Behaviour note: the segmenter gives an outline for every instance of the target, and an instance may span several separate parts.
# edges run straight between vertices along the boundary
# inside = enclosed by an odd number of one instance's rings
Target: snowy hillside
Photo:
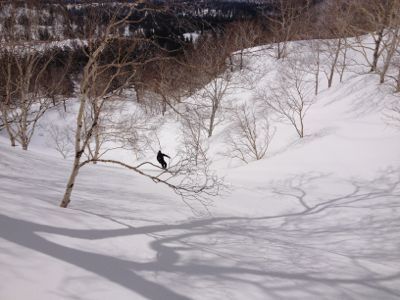
[[[341,83],[337,79],[329,90],[321,74],[321,87],[305,117],[305,137],[299,138],[291,125],[272,115],[269,123],[276,131],[266,155],[263,159],[247,163],[228,157],[225,137],[231,127],[229,117],[224,118],[209,141],[209,153],[213,162],[211,166],[225,181],[227,187],[208,207],[207,212],[201,204],[192,203],[197,214],[168,188],[126,169],[101,165],[91,165],[82,169],[73,192],[71,206],[65,210],[59,207],[71,167],[71,159],[64,159],[46,145],[41,128],[34,138],[31,150],[12,149],[4,135],[0,137],[0,300],[38,299],[42,300],[73,299],[149,299],[168,300],[191,299],[205,300],[218,299],[400,299],[400,131],[387,122],[387,104],[397,100],[387,85],[378,85],[377,75],[353,71],[346,73]],[[235,85],[226,101],[227,111],[240,103],[253,103],[260,88],[275,82],[281,62],[271,57],[270,50],[265,50],[256,57],[248,58],[247,70],[233,74],[242,83],[252,76],[252,87]],[[181,138],[176,119],[172,113],[166,115],[158,142],[172,155]],[[42,125],[56,119],[56,114],[50,114],[42,120]],[[145,159],[155,161],[155,153],[147,152]],[[132,159],[129,153],[118,153],[122,156]],[[361,58],[353,53],[354,62]]]

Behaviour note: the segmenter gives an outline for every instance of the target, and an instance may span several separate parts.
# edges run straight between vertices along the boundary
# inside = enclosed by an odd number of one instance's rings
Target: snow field
[[[68,209],[58,208],[72,162],[61,158],[45,144],[45,132],[39,130],[30,152],[10,148],[5,137],[0,137],[0,299],[158,299],[162,300],[199,299],[399,299],[400,290],[400,132],[386,123],[384,116],[385,103],[394,101],[385,86],[378,86],[376,76],[348,72],[341,84],[337,80],[330,90],[324,84],[305,118],[306,136],[299,140],[290,124],[273,121],[278,130],[265,159],[247,164],[228,159],[224,154],[223,135],[229,124],[221,125],[210,140],[210,153],[215,171],[224,177],[229,188],[212,202],[208,214],[198,217],[171,191],[123,168],[99,165],[82,168]],[[253,70],[264,70],[266,76],[258,77],[256,87],[249,89],[238,88],[227,100],[227,106],[253,101],[254,90],[275,78],[276,62],[265,49],[265,54],[247,62]],[[179,141],[176,121],[168,118],[161,128],[160,142],[170,155]],[[119,158],[132,159],[131,154],[118,152]],[[154,160],[156,156],[150,153],[143,159]],[[354,53],[354,60],[361,59]]]

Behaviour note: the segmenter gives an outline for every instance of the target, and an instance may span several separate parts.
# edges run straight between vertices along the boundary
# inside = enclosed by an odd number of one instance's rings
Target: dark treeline
[[[119,28],[119,35],[125,37],[127,44],[133,36],[143,36],[145,40],[151,40],[156,44],[146,43],[136,48],[132,55],[148,59],[148,55],[166,55],[178,58],[190,57],[189,52],[193,50],[194,38],[204,35],[198,42],[214,42],[223,36],[229,25],[242,20],[256,20],[266,9],[270,9],[267,4],[245,3],[247,2],[209,1],[200,2],[192,1],[150,1],[136,6],[135,11],[130,15],[126,26]],[[3,1],[1,7],[8,12],[0,21],[5,30],[2,35],[2,40],[16,42],[29,42],[40,41],[44,42],[59,41],[70,39],[85,41],[93,34],[93,22],[96,21],[96,31],[102,31],[114,16],[115,10],[117,6],[120,15],[116,18],[124,18],[128,12],[129,8],[124,9],[125,4],[133,1],[102,1],[89,3],[88,1],[47,1],[32,0],[28,1]],[[86,50],[82,43],[71,42],[57,50],[61,58],[56,59],[59,68],[68,65],[69,78],[76,76],[87,62]],[[108,51],[112,53],[113,45],[108,45]],[[51,63],[48,67],[54,68]]]
[[[186,34],[195,32],[200,34],[211,31],[222,31],[229,24],[236,21],[245,20],[258,20],[267,11],[271,11],[272,8],[270,4],[260,4],[241,2],[206,2],[183,1],[174,3],[162,2],[149,2],[145,4],[140,4],[136,12],[129,17],[130,24],[125,34],[133,34],[138,31],[143,32],[145,36],[154,38],[161,46],[165,47],[169,50],[175,50],[182,45],[182,41],[187,42],[192,42]],[[102,17],[99,25],[105,24],[109,21],[110,13],[116,3],[109,3],[105,2],[98,6],[82,5],[73,5],[67,6],[66,12],[67,14],[66,19],[70,23],[66,27],[65,37],[72,37],[79,33],[84,36],[85,24],[87,16],[94,13]],[[125,11],[121,10],[121,17],[125,16]]]
[[[57,50],[57,54],[46,67],[50,71],[40,72],[41,76],[50,72],[62,74],[67,70],[65,90],[53,89],[52,93],[72,94],[73,80],[78,78],[87,62],[91,46],[84,43],[92,39],[94,35],[104,31],[112,18],[123,19],[129,14],[129,18],[113,34],[118,35],[118,44],[109,43],[104,51],[103,60],[111,59],[121,48],[121,43],[126,43],[126,49],[130,49],[130,59],[135,60],[141,65],[132,70],[137,74],[132,80],[139,102],[145,90],[160,91],[159,82],[166,79],[173,86],[171,78],[177,78],[177,74],[181,75],[181,84],[186,82],[186,89],[190,91],[206,83],[212,76],[228,67],[227,60],[232,68],[232,58],[228,57],[234,51],[264,43],[279,41],[282,35],[275,26],[280,23],[271,21],[272,17],[278,20],[283,16],[281,2],[277,0],[265,1],[150,1],[138,3],[133,10],[129,8],[133,1],[50,1],[31,0],[27,1],[4,1],[1,6],[10,12],[0,21],[5,29],[2,40],[16,42],[31,42],[40,41],[45,42],[71,40]],[[208,76],[198,67],[203,64],[204,52],[211,53],[216,57],[207,59],[215,61],[215,70],[207,70]],[[301,9],[313,6],[317,1],[292,1],[295,9],[299,8],[297,14],[303,13]],[[133,47],[129,45],[138,38],[143,41]],[[152,57],[163,57],[163,60],[151,60]],[[171,59],[172,63],[166,63],[165,58]],[[295,36],[287,36],[286,39],[291,39]],[[244,62],[240,61],[240,69]],[[160,73],[160,68],[164,73]]]
[[[222,30],[227,25],[233,22],[248,20],[265,20],[265,15],[279,14],[280,7],[275,0],[254,2],[218,1],[149,1],[137,5],[137,11],[130,18],[131,23],[126,30],[126,34],[133,34],[140,29],[148,37],[153,36],[171,50],[179,46],[180,41],[189,39],[183,34],[193,32],[203,33],[212,30]],[[43,9],[49,13],[39,15],[38,23],[42,28],[37,38],[43,40],[72,38],[78,36],[85,38],[86,19],[92,14],[99,16],[99,26],[106,24],[117,6],[122,7],[135,1],[50,1],[30,0],[28,1],[5,1],[1,5],[11,4],[16,7],[37,9],[39,11]],[[31,22],[30,16],[22,13],[18,15],[17,24],[28,27]],[[5,28],[9,28],[13,22],[12,16],[7,16],[3,21]],[[62,26],[62,33],[53,30],[57,22]],[[125,11],[121,10],[121,18]]]

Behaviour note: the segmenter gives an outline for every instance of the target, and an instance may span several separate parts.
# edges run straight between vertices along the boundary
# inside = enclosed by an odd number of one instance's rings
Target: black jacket
[[[168,155],[164,154],[160,151],[159,151],[157,155],[157,160],[160,162],[164,161],[164,156],[170,158]]]

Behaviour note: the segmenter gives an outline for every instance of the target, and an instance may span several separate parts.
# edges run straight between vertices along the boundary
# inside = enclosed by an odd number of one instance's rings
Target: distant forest
[[[258,45],[295,39],[310,33],[310,15],[318,15],[312,10],[320,1],[311,0],[229,1],[59,1],[26,0],[28,1],[3,1],[0,10],[0,40],[4,41],[0,56],[0,63],[10,66],[10,70],[17,70],[19,64],[24,63],[18,53],[20,44],[27,50],[25,60],[32,59],[32,54],[42,47],[43,51],[36,52],[34,58],[40,63],[36,66],[39,79],[35,80],[37,87],[29,86],[28,90],[47,90],[46,94],[54,100],[57,96],[69,97],[73,94],[75,84],[79,79],[93,51],[96,47],[95,43],[103,38],[109,24],[124,20],[121,24],[113,28],[113,40],[106,43],[106,48],[102,51],[101,63],[105,64],[121,54],[130,61],[135,61],[134,69],[125,74],[135,73],[134,77],[127,75],[120,75],[113,79],[107,90],[111,91],[129,76],[129,80],[136,91],[136,101],[141,102],[148,90],[161,94],[159,81],[168,82],[169,89],[178,90],[176,86],[179,77],[179,89],[185,88],[189,93],[202,86],[227,68],[243,67],[243,54],[239,55],[239,61],[233,61],[233,52]],[[287,18],[295,25],[289,32],[281,21]],[[17,78],[18,74],[5,70],[3,78]],[[57,87],[48,88],[49,78],[56,82]],[[203,71],[206,60],[211,62],[209,70]],[[105,76],[111,76],[115,70],[110,70]],[[8,93],[0,89],[0,94]],[[285,16],[288,11],[291,15]]]
[[[223,33],[227,25],[237,22],[244,21],[259,22],[267,31],[268,25],[265,16],[280,15],[279,1],[270,0],[258,1],[217,1],[213,0],[203,1],[164,1],[154,0],[138,4],[138,10],[129,17],[131,22],[128,28],[124,28],[126,35],[139,31],[149,38],[153,38],[162,47],[169,50],[176,50],[186,43],[193,42],[191,33],[201,34],[208,32],[218,35]],[[40,29],[35,39],[42,40],[56,40],[80,37],[85,39],[85,29],[88,17],[96,15],[100,26],[108,23],[116,6],[124,6],[138,1],[85,1],[73,0],[51,1],[29,0],[31,1],[7,1],[14,6],[23,8],[30,7],[39,11],[45,9],[48,13],[40,16],[38,22]],[[13,20],[14,16],[5,16],[3,22],[6,30],[15,22],[23,26],[29,26],[31,17],[23,14],[18,15],[17,20]],[[298,2],[306,2],[310,7],[322,1],[299,0]],[[20,34],[21,39],[32,40],[32,34]],[[62,32],[54,31],[57,21]],[[120,10],[122,19],[127,11]]]

